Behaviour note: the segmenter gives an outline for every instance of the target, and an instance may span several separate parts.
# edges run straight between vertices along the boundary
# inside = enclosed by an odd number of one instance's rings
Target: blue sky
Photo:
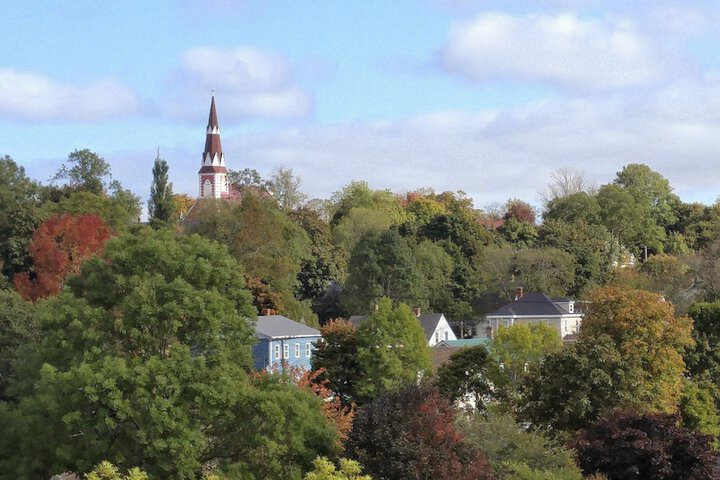
[[[73,149],[90,148],[110,161],[115,177],[141,197],[147,197],[156,148],[169,163],[175,190],[195,195],[210,96],[215,90],[227,163],[232,169],[253,168],[268,176],[277,166],[291,167],[302,179],[305,192],[324,199],[352,180],[367,180],[371,186],[401,192],[423,187],[466,191],[479,207],[516,197],[538,204],[538,193],[558,168],[574,167],[599,183],[609,182],[625,163],[642,162],[666,176],[684,200],[713,203],[720,192],[720,55],[720,3],[708,1],[522,0],[372,0],[340,2],[254,0],[71,2],[31,1],[3,4],[3,40],[0,44],[0,145],[34,177],[45,182]]]

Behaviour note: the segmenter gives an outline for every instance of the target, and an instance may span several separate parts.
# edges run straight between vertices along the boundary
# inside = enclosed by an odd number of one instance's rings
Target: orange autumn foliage
[[[94,214],[76,215],[65,214],[51,217],[41,224],[35,232],[29,250],[34,266],[33,272],[16,275],[14,281],[16,289],[26,300],[35,300],[59,293],[68,275],[79,273],[80,264],[89,257],[102,251],[111,234],[110,229],[104,221]]]
[[[308,371],[298,378],[296,384],[301,388],[310,390],[323,400],[323,414],[337,427],[339,438],[339,442],[343,444],[352,428],[354,418],[356,411],[356,406],[354,403],[349,406],[343,405],[339,396],[328,388],[329,380],[321,378],[324,372],[324,368],[314,371]]]

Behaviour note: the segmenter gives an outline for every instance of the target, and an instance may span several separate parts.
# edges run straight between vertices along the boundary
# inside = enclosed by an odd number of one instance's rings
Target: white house
[[[485,316],[492,337],[500,326],[509,327],[516,324],[544,323],[555,328],[563,339],[569,335],[573,336],[578,333],[582,322],[583,313],[576,308],[576,301],[566,298],[558,298],[552,299],[543,293],[530,293],[522,296],[522,290],[518,289],[519,294],[515,301],[504,306],[496,311]]]

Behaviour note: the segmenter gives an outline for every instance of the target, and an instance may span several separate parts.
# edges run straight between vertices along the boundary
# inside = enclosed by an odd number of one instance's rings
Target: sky
[[[46,183],[72,150],[89,148],[109,161],[114,177],[146,201],[152,179],[151,168],[157,152],[169,163],[174,190],[196,196],[210,97],[215,94],[226,163],[229,169],[254,168],[267,178],[278,167],[292,168],[309,197],[327,198],[355,179],[367,181],[371,188],[405,192],[424,187],[468,193],[478,209],[516,197],[539,205],[539,193],[559,168],[576,168],[598,184],[611,182],[624,165],[642,162],[666,177],[683,200],[714,203],[720,193],[720,28],[720,1],[700,0],[391,0],[335,1],[299,0],[169,0],[108,2],[31,0],[2,3],[3,40],[0,44],[0,155],[9,154],[34,178]]]

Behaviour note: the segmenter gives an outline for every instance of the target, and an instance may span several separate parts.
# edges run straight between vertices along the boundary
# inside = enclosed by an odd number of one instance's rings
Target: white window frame
[[[300,358],[300,345],[299,343],[295,343],[294,346],[294,354],[295,358]]]
[[[279,344],[275,344],[274,347],[274,359],[278,360],[279,358],[280,360],[280,346]]]
[[[283,346],[283,357],[284,359],[288,359],[289,357],[289,344],[285,343]]]
[[[308,343],[305,345],[305,349],[306,357],[309,358],[312,356],[312,348],[310,343]]]

